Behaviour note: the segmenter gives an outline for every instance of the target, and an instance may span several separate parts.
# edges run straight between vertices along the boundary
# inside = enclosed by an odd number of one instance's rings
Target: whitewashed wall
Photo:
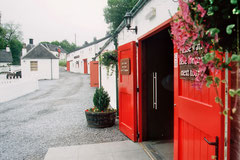
[[[174,15],[177,11],[178,6],[178,2],[174,2],[171,0],[150,0],[137,14],[133,19],[131,26],[133,27],[137,26],[138,28],[138,32],[139,33],[135,34],[135,31],[127,31],[126,27],[120,32],[118,36],[118,40],[119,46],[120,46],[127,43],[131,41],[137,41],[138,38],[147,33],[164,22],[170,18],[171,18],[171,15]],[[148,13],[153,9],[157,10],[156,11],[156,15],[154,18],[150,19],[147,18]]]
[[[13,79],[9,80],[5,79],[6,80],[0,80],[0,103],[15,99],[16,98],[17,98],[32,92],[38,89],[39,89],[38,82],[38,80],[34,79],[30,79],[24,78],[26,79]]]
[[[112,72],[110,68],[110,72],[108,76],[107,71],[107,70],[105,66],[100,66],[100,65],[98,66],[102,68],[99,68],[99,71],[102,70],[101,71],[101,74],[102,75],[99,75],[99,83],[100,81],[100,77],[101,79],[101,84],[103,88],[107,91],[110,97],[110,103],[111,107],[115,108],[115,109],[117,108],[116,93],[116,74],[115,69],[112,74],[110,74]],[[115,50],[115,47],[113,42],[112,41],[102,53],[106,51],[111,51]],[[97,61],[99,61],[99,57],[97,57]],[[100,72],[99,73],[100,74],[100,73]]]
[[[37,79],[51,79],[51,78],[55,79],[59,79],[59,60],[57,59],[52,59],[52,62],[51,61],[51,59],[25,59],[21,60],[22,73],[22,77],[25,78],[29,77],[33,77]],[[30,71],[30,61],[38,61],[38,71]],[[51,70],[51,65],[52,63],[52,68]]]
[[[90,74],[90,63],[95,55],[95,54],[99,52],[101,48],[106,42],[109,39],[106,39],[100,42],[89,46],[79,50],[73,52],[69,54],[68,53],[67,61],[71,61],[70,64],[70,72],[79,73],[84,73],[84,59],[87,59],[88,69],[88,74]]]

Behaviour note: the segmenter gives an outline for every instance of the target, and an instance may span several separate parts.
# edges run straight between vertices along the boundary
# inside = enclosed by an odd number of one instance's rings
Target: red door
[[[98,71],[99,69],[98,65],[98,61],[91,61],[90,64],[90,86],[93,87],[98,87],[99,85],[99,75]]]
[[[87,62],[88,64],[87,59],[83,59],[84,63],[84,74],[87,74],[88,72],[88,67]]]
[[[66,68],[67,66],[67,71],[70,71],[70,61],[67,61]]]
[[[223,159],[224,149],[224,124],[223,117],[220,113],[222,108],[215,102],[216,93],[213,87],[208,88],[204,85],[201,90],[193,89],[191,81],[180,79],[179,76],[178,52],[175,48],[174,55],[174,116],[174,160],[211,160],[215,153],[218,153],[218,159],[221,160]],[[224,100],[224,90],[224,86],[225,85],[221,84],[218,89],[219,96]],[[219,138],[219,145],[217,149],[216,146],[208,144],[206,140],[210,142],[216,142],[216,138]],[[219,72],[218,76],[220,79],[223,78],[223,74]]]
[[[137,87],[136,80],[136,42],[132,42],[128,43],[119,47],[118,49],[119,73],[119,128],[121,132],[122,132],[132,140],[137,142],[137,111],[136,98],[137,94],[136,91]]]

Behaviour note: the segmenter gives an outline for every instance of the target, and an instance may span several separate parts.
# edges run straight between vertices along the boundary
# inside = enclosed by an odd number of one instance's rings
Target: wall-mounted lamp
[[[131,28],[132,14],[129,12],[127,12],[124,17],[124,19],[126,26],[128,30],[135,30],[136,35],[137,33],[137,31],[138,29],[136,25],[135,28]]]

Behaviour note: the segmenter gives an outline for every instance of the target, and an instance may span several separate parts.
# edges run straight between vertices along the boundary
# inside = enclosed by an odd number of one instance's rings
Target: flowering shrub
[[[179,12],[173,18],[171,25],[171,33],[173,38],[173,42],[180,52],[179,57],[180,62],[189,62],[198,66],[198,70],[193,70],[194,74],[196,77],[193,83],[193,86],[200,90],[205,82],[206,82],[207,87],[218,87],[220,83],[225,83],[225,80],[220,81],[220,79],[216,76],[219,71],[226,69],[231,69],[235,64],[237,68],[237,74],[239,71],[240,58],[239,47],[239,16],[240,12],[238,4],[238,0],[187,0],[179,0]],[[240,90],[238,85],[236,90],[232,89],[228,90],[231,96],[240,96]],[[222,100],[218,96],[214,99],[221,106],[223,106]],[[224,58],[225,53],[230,53],[231,57],[228,59]],[[187,57],[183,54],[190,51],[194,53]],[[227,115],[228,110],[223,110],[223,114]],[[236,111],[237,104],[236,102],[233,111]],[[211,72],[211,74],[207,73]],[[238,76],[237,81],[238,83]]]

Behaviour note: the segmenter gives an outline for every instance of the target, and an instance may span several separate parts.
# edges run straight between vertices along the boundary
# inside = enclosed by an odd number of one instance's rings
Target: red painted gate
[[[84,63],[84,74],[87,74],[88,72],[88,67],[87,62],[88,64],[87,59],[83,59]]]
[[[119,47],[118,50],[119,72],[119,128],[121,132],[122,132],[132,140],[137,142],[137,108],[136,101],[137,97],[136,88],[137,87],[136,82],[136,44],[133,40],[133,42],[128,43]]]
[[[67,66],[67,71],[70,71],[70,61],[67,61],[66,68]]]
[[[174,93],[174,160],[211,160],[215,153],[218,153],[218,160],[223,159],[224,147],[224,124],[223,117],[220,113],[222,108],[215,102],[216,93],[213,87],[208,88],[204,85],[201,90],[193,89],[191,81],[187,80],[180,79],[179,74],[178,56],[178,52],[176,49],[174,52]],[[221,84],[218,89],[219,96],[224,100],[224,84]],[[219,139],[218,147],[207,143],[207,139],[210,142],[215,142]],[[223,73],[220,73],[217,75],[220,79],[223,78]]]
[[[99,76],[98,69],[99,71],[98,65],[98,61],[91,61],[90,64],[90,86],[93,87],[98,87],[99,85]]]

